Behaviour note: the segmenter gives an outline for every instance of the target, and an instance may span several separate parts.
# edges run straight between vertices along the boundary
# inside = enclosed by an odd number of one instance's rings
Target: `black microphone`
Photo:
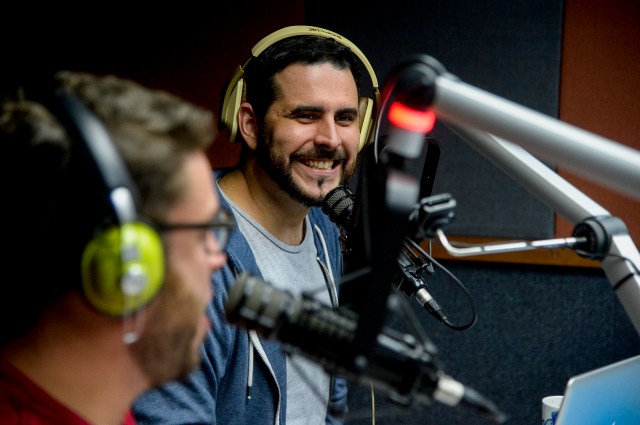
[[[426,285],[422,279],[423,265],[417,265],[402,251],[399,256],[398,261],[402,275],[397,287],[399,290],[410,298],[414,299],[428,311],[432,315],[439,320],[445,322],[447,319],[440,306],[427,290]]]
[[[398,261],[402,275],[400,282],[397,287],[401,292],[410,298],[415,300],[427,310],[432,316],[441,321],[445,321],[446,317],[442,311],[440,306],[437,302],[427,290],[425,284],[417,271],[421,269],[405,254],[402,251],[399,256]],[[347,236],[353,225],[353,213],[355,202],[355,196],[347,186],[338,186],[330,191],[323,200],[322,205],[322,210],[330,219],[333,222],[342,228],[347,232]],[[404,249],[412,249],[405,244]]]
[[[498,423],[503,423],[507,418],[492,402],[473,389],[465,386],[443,372],[428,345],[420,343],[415,337],[384,327],[377,337],[375,346],[368,357],[362,355],[354,348],[354,339],[357,328],[357,314],[341,307],[336,310],[307,296],[295,298],[291,293],[277,289],[256,277],[243,272],[232,286],[224,306],[227,319],[231,324],[257,332],[269,339],[278,339],[288,353],[300,353],[321,364],[328,372],[350,377],[365,386],[371,380],[390,393],[393,401],[406,405],[416,402],[429,404],[434,400],[453,407],[460,405]]]
[[[322,202],[321,209],[330,219],[333,222],[342,228],[348,234],[354,224],[353,212],[355,203],[355,196],[351,190],[346,186],[338,186],[327,193]]]

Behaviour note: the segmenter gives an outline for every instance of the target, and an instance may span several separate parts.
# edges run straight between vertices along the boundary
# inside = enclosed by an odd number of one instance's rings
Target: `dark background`
[[[64,68],[118,74],[157,88],[166,89],[217,112],[222,84],[260,38],[286,25],[314,24],[339,32],[357,44],[373,64],[381,84],[395,63],[414,53],[429,54],[464,81],[638,149],[640,76],[640,5],[632,0],[605,2],[571,0],[559,1],[399,1],[377,7],[363,2],[297,2],[250,0],[216,5],[179,4],[141,9],[122,4],[93,4],[90,9],[57,3],[54,7],[4,6],[0,18],[0,82],[4,91],[20,82],[28,89],[28,81]],[[444,266],[467,287],[477,303],[479,317],[475,328],[462,332],[449,329],[413,305],[413,310],[437,349],[446,372],[488,397],[511,416],[510,425],[539,423],[541,397],[562,392],[569,377],[640,353],[639,337],[598,264],[576,267],[573,262],[535,265],[527,264],[534,253],[519,256],[517,262],[442,260]],[[445,128],[438,127],[434,133],[440,143],[441,154],[434,192],[450,191],[458,202],[455,221],[449,228],[451,234],[463,237],[538,238],[569,235],[572,227]],[[489,424],[473,412],[437,404],[404,409],[386,401],[386,394],[376,388],[376,424]],[[638,202],[564,172],[561,166],[549,164],[626,222],[635,241],[639,236]],[[435,269],[428,286],[453,323],[464,323],[470,307],[443,270]],[[352,386],[349,424],[372,423],[369,387]],[[214,167],[234,163],[238,150],[221,138],[213,146],[210,157]],[[403,329],[406,325],[397,314],[390,314],[389,323]]]
[[[535,2],[524,0],[510,0],[483,2],[469,0],[449,2],[399,1],[394,7],[384,4],[359,8],[358,20],[345,20],[341,14],[333,13],[340,3],[336,1],[317,3],[310,1],[305,10],[308,23],[333,29],[358,45],[367,55],[381,82],[385,81],[393,67],[412,54],[429,54],[465,82],[553,116],[557,114],[559,93],[562,1]],[[549,238],[553,236],[553,212],[441,124],[432,134],[439,142],[441,155],[433,193],[450,192],[457,201],[456,220],[446,229],[452,234],[502,237]],[[517,209],[507,207],[518,204]]]

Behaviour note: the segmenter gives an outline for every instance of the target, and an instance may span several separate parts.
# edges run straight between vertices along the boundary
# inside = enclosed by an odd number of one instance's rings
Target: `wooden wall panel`
[[[563,36],[561,89],[560,94],[560,119],[594,133],[640,150],[640,2],[633,0],[617,0],[606,2],[595,0],[565,0],[565,12]],[[611,213],[625,222],[636,245],[640,245],[640,200],[629,197],[593,181],[575,175],[559,165],[558,170],[562,176]],[[569,235],[573,226],[561,217],[556,217],[556,235]]]

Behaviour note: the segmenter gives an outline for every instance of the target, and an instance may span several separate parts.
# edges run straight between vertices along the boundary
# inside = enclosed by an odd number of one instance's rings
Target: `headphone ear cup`
[[[374,102],[372,99],[365,97],[361,97],[359,102],[360,130],[361,134],[358,149],[358,153],[369,143],[370,139],[370,133],[372,130],[374,117],[373,116]]]
[[[164,248],[158,233],[150,226],[141,222],[132,222],[119,226],[113,226],[100,233],[89,242],[83,251],[81,269],[84,294],[89,303],[99,312],[114,316],[121,316],[139,310],[150,302],[159,292],[163,284],[165,268],[164,259]]]
[[[244,80],[243,78],[244,72],[243,68],[238,68],[230,80],[224,95],[220,113],[220,122],[222,126],[228,130],[228,140],[232,143],[236,141],[238,129],[237,115],[241,104],[243,100],[244,90]]]

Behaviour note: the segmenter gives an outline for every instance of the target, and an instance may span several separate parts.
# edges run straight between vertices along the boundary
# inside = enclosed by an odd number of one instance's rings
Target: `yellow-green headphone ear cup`
[[[134,312],[149,303],[159,292],[163,284],[165,267],[163,245],[158,233],[150,226],[141,222],[133,222],[118,226],[110,227],[92,239],[84,249],[81,266],[82,282],[85,297],[94,308],[103,313],[118,316]]]

